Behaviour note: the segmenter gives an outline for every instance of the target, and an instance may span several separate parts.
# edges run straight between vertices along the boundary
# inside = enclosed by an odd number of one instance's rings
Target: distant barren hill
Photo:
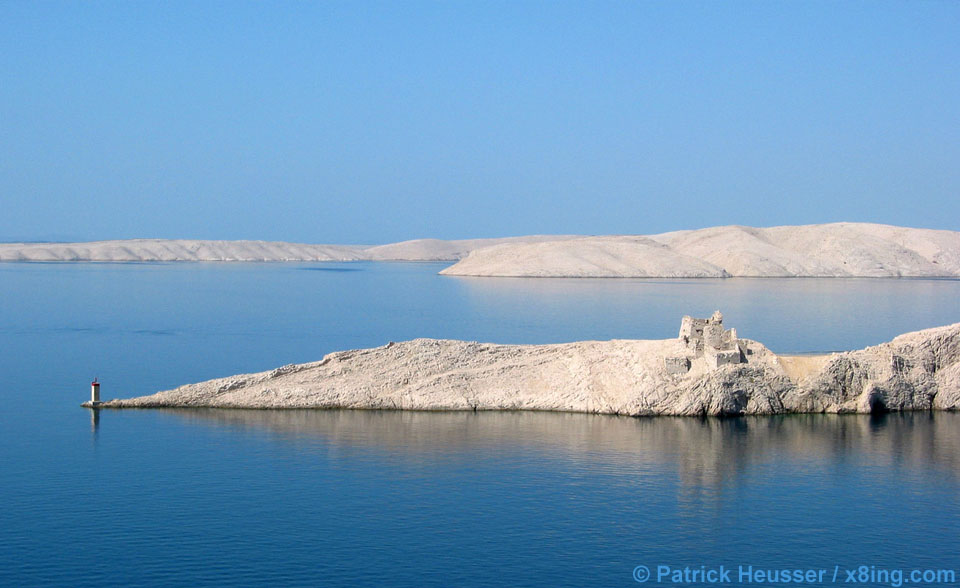
[[[398,261],[444,261],[461,259],[476,249],[505,244],[514,244],[533,243],[545,241],[556,242],[581,237],[572,235],[534,235],[530,236],[499,238],[457,240],[420,239],[372,247],[365,249],[365,253],[371,260]]]
[[[89,261],[112,262],[191,261],[197,262],[230,261],[280,262],[285,261],[349,261],[372,260],[409,261],[456,261],[476,248],[506,243],[532,242],[545,240],[556,241],[573,237],[554,235],[448,241],[433,239],[424,239],[377,246],[323,245],[290,243],[282,242],[140,239],[74,243],[0,243],[0,261]]]
[[[457,261],[441,274],[459,276],[548,277],[639,277],[662,278],[754,277],[960,277],[960,232],[909,228],[863,223],[830,224],[765,228],[729,226],[642,236],[599,236],[543,235],[487,239],[455,240],[422,239],[378,246],[301,244],[281,242],[139,239],[77,243],[0,243],[0,261],[93,261],[98,262],[187,261],[204,262],[361,261]]]
[[[112,261],[121,262],[144,261],[348,261],[366,259],[361,246],[315,245],[275,242],[253,241],[168,240],[160,239],[134,239],[79,243],[14,243],[0,244],[0,261]]]
[[[909,228],[863,223],[836,223],[830,224],[760,228],[728,226],[644,236],[610,236],[584,237],[553,242],[509,243],[475,250],[459,262],[441,272],[446,275],[522,277],[851,277],[960,277],[960,232]]]

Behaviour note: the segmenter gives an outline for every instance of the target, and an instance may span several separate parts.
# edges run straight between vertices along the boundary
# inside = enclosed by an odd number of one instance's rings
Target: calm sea
[[[318,359],[327,352],[420,337],[542,344],[587,339],[674,337],[683,314],[706,316],[719,307],[741,336],[760,340],[779,353],[840,350],[880,343],[902,332],[960,321],[960,282],[947,280],[575,280],[451,278],[435,275],[445,264],[0,264],[0,366],[4,404],[0,424],[0,586],[635,586],[646,565],[656,578],[658,566],[732,570],[736,586],[738,567],[827,570],[821,585],[896,586],[896,571],[960,569],[960,415],[812,416],[725,419],[627,418],[541,413],[441,413],[193,410],[91,411],[81,408],[93,376],[101,378],[104,398],[141,395],[200,380]]]

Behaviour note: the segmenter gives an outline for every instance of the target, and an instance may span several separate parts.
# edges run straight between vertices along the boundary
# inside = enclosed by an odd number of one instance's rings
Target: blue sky
[[[0,2],[0,240],[77,240],[143,237],[282,240],[307,242],[378,243],[423,237],[458,238],[547,233],[650,233],[723,224],[764,226],[850,220],[960,230],[960,2],[316,2]]]

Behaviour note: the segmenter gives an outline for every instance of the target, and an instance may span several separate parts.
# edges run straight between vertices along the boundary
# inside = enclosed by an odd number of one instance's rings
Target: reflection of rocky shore
[[[684,486],[714,486],[729,483],[758,465],[785,462],[832,462],[840,466],[849,458],[890,471],[937,468],[954,475],[960,468],[960,413],[907,413],[876,416],[856,415],[796,415],[724,419],[641,418],[555,413],[511,412],[411,412],[407,411],[295,410],[265,411],[218,409],[171,409],[163,411],[193,423],[275,433],[284,440],[322,443],[325,447],[362,448],[410,459],[434,458],[445,455],[469,459],[492,450],[541,454],[545,458],[587,460],[599,467],[606,465],[624,473],[635,472],[639,481],[650,471],[676,470]]]

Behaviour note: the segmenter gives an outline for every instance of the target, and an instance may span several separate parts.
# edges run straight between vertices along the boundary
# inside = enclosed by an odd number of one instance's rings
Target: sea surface
[[[638,280],[463,278],[437,276],[444,263],[262,264],[34,264],[0,263],[0,371],[4,409],[0,413],[0,586],[533,586],[635,586],[649,568],[648,585],[678,585],[656,580],[659,568],[733,571],[729,585],[747,585],[737,569],[825,570],[826,577],[808,585],[881,586],[914,585],[895,573],[960,569],[960,413],[923,413],[876,416],[799,415],[763,418],[634,418],[552,413],[435,413],[358,411],[84,410],[91,379],[100,378],[103,398],[139,396],[190,382],[320,359],[327,352],[419,337],[451,338],[509,343],[549,343],[591,339],[675,337],[683,314],[706,316],[720,308],[727,325],[781,353],[843,350],[881,343],[903,332],[960,321],[960,280],[814,279]],[[754,580],[752,586],[784,584]]]

